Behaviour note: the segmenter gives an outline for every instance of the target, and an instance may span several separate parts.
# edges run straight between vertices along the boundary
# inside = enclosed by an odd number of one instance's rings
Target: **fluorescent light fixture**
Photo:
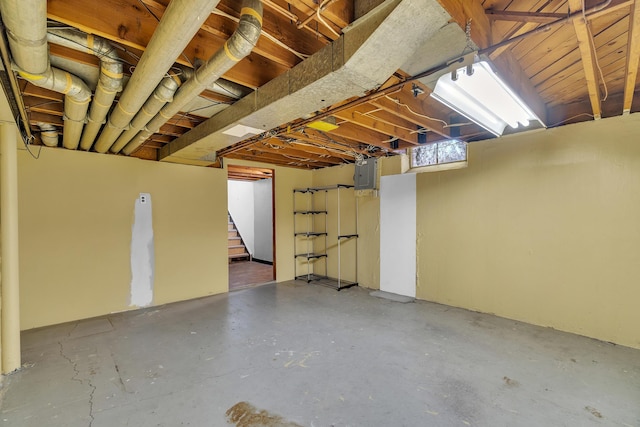
[[[310,123],[305,126],[322,131],[326,132],[334,130],[340,127],[336,123],[335,117],[330,116],[321,120],[317,120]]]
[[[243,137],[247,135],[255,135],[263,133],[265,131],[262,129],[256,128],[244,125],[238,124],[222,132],[224,134],[237,137]]]
[[[528,127],[531,121],[542,122],[531,110],[497,75],[487,61],[481,61],[458,69],[439,78],[431,96],[499,137],[507,125],[517,129],[519,126]]]

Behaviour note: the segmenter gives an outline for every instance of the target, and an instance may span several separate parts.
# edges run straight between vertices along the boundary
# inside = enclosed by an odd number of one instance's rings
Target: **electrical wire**
[[[553,124],[547,126],[548,128],[552,128],[559,125],[576,118],[583,116],[588,116],[592,118],[594,118],[594,115],[589,113],[581,113],[563,120]]]
[[[321,15],[321,13],[326,4],[332,0],[324,0],[318,7],[317,12],[316,10],[317,19],[337,37],[340,37],[340,34],[335,31],[323,18]]]
[[[409,105],[403,103],[397,99],[392,98],[388,95],[384,95],[384,97],[401,106],[404,107],[413,114],[417,116],[422,117],[429,120],[439,122],[443,124],[443,126],[448,126],[448,123],[446,121],[436,118],[431,117],[417,112],[412,109]]]
[[[589,47],[593,47],[592,51],[596,67],[598,69],[603,86],[604,92],[603,98],[601,100],[603,103],[608,97],[608,89],[601,66],[600,66],[595,46],[595,39],[591,31],[590,25],[587,19],[586,10],[586,0],[582,0],[582,12],[585,26],[587,30],[589,36],[592,41]]]
[[[30,138],[26,137],[22,132],[20,132],[21,138],[25,147],[25,150],[37,161],[40,157],[42,146],[39,146],[38,153],[34,154],[28,146],[33,145],[33,141],[35,140],[35,136],[32,134]],[[27,125],[22,120],[20,116],[14,117],[15,123],[22,123],[23,127]]]

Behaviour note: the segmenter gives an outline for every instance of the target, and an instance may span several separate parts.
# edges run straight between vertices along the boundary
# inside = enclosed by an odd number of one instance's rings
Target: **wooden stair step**
[[[245,253],[241,254],[230,254],[227,256],[231,259],[244,258],[248,258],[250,255],[248,253]]]
[[[229,255],[230,254],[241,254],[246,253],[246,249],[244,245],[231,245],[233,246],[228,246]]]

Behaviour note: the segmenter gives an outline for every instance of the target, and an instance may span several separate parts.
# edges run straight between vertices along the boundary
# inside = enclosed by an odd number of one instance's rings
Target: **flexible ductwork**
[[[33,74],[17,69],[18,73],[21,77],[37,86],[65,94],[64,107],[64,119],[63,146],[68,149],[77,149],[84,125],[86,116],[91,98],[91,92],[87,85],[78,77],[60,69],[49,67],[45,73],[41,74]]]
[[[48,48],[46,30],[46,14],[47,4],[45,0],[3,0],[0,4],[3,21],[7,29],[8,38],[13,60],[21,70],[34,75],[46,73],[49,67],[48,56]]]
[[[185,82],[175,95],[173,102],[166,104],[160,111],[135,138],[128,143],[123,150],[124,154],[129,155],[170,119],[176,114],[180,112],[183,107],[237,63],[251,52],[260,37],[262,24],[262,3],[258,0],[246,0],[241,10],[241,15],[238,28],[218,51],[211,56],[209,60],[198,69],[190,79]]]
[[[172,0],[165,11],[134,72],[120,98],[116,107],[111,114],[95,145],[95,150],[102,153],[109,150],[118,137],[127,127],[133,118],[158,85],[166,73],[200,28],[220,0]]]
[[[122,63],[113,46],[105,39],[70,29],[50,29],[48,33],[49,42],[77,50],[90,53],[100,58],[100,75],[85,127],[80,142],[80,148],[84,150],[90,150],[97,135],[108,114],[118,92],[122,90],[123,68]]]
[[[164,105],[173,100],[173,97],[182,82],[175,74],[171,74],[164,78],[155,90],[151,97],[147,100],[138,113],[131,122],[129,129],[122,133],[111,148],[112,152],[117,153],[134,137],[139,133],[144,127],[161,109]]]
[[[49,147],[56,147],[58,144],[58,132],[56,126],[52,125],[53,124],[39,122],[37,124],[41,131],[40,136],[43,144]]]

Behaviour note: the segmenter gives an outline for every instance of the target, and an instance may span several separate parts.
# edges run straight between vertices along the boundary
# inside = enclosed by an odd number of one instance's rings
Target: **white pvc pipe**
[[[1,251],[2,255],[1,266],[1,325],[2,369],[3,374],[13,372],[21,367],[20,322],[19,278],[18,210],[17,140],[17,129],[13,123],[0,123],[0,215],[2,219],[0,228],[1,232]]]

